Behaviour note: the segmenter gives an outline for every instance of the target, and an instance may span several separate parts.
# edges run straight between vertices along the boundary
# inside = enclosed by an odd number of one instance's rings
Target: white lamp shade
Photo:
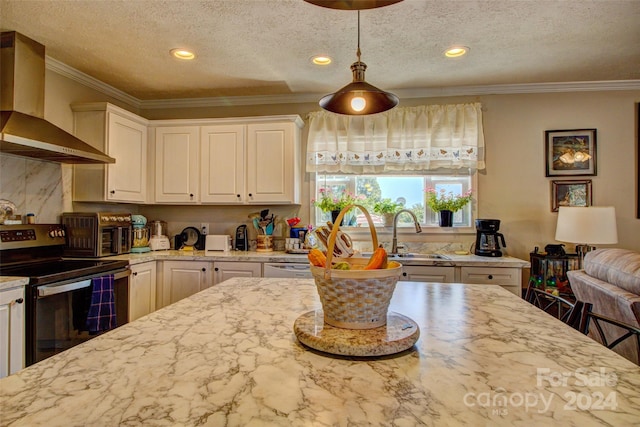
[[[582,244],[614,244],[618,243],[616,218],[614,207],[559,207],[555,239],[559,241]]]

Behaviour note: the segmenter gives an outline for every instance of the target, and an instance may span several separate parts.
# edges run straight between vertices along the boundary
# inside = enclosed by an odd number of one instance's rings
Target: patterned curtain
[[[481,103],[434,105],[398,108],[379,114],[364,116],[345,116],[323,111],[314,112],[309,115],[309,131],[307,149],[307,172],[338,173],[375,173],[391,171],[411,171],[445,169],[454,171],[463,169],[480,170],[485,169]]]

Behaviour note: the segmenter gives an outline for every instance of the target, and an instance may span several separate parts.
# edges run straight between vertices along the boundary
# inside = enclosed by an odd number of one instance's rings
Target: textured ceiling
[[[2,30],[15,30],[45,45],[48,56],[142,100],[211,97],[317,94],[333,92],[351,81],[350,64],[356,60],[357,12],[318,7],[301,0],[213,0],[209,1],[113,0],[0,0],[0,26]],[[640,80],[640,0],[585,1],[581,0],[547,1],[506,0],[486,1],[443,0],[407,0],[393,5],[361,11],[361,38],[362,60],[369,66],[365,78],[370,83],[389,91],[479,85],[626,80]],[[169,49],[184,47],[197,51],[197,60],[181,63],[169,56]],[[470,46],[469,54],[459,59],[446,59],[442,52],[451,45]],[[322,69],[309,63],[313,54],[329,54],[335,61]]]

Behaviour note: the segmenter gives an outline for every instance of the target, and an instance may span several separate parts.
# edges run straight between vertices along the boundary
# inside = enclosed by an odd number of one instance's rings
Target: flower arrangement
[[[429,188],[425,190],[427,194],[427,204],[433,211],[437,212],[447,210],[455,212],[461,209],[472,200],[472,190],[470,189],[461,195],[455,194],[452,192],[446,192],[443,188],[439,192],[432,188]]]
[[[313,201],[313,204],[325,212],[338,211],[351,204],[357,203],[365,198],[362,196],[356,196],[349,192],[343,190],[340,194],[335,194],[331,189],[321,188],[319,191],[319,199]]]
[[[374,203],[373,208],[374,212],[382,214],[395,214],[401,206],[401,204],[395,202],[389,198],[384,198]]]

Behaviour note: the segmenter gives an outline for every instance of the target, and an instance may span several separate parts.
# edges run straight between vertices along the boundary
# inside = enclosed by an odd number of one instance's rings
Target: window
[[[437,191],[444,189],[446,193],[462,194],[470,189],[474,189],[474,200],[477,196],[476,187],[476,174],[471,176],[465,175],[459,176],[430,174],[394,175],[338,175],[317,173],[315,181],[315,188],[313,200],[317,200],[321,189],[331,190],[334,194],[344,191],[351,193],[363,199],[358,203],[364,205],[371,215],[375,225],[383,225],[384,221],[381,215],[375,213],[373,209],[374,202],[387,198],[401,204],[403,208],[411,210],[424,227],[437,227],[439,223],[438,214],[430,209],[426,204],[426,196],[425,189],[433,188]],[[454,227],[469,227],[473,226],[474,201],[455,213],[453,223]],[[348,216],[345,226],[367,226],[367,221],[363,214]],[[321,224],[331,220],[330,212],[323,212],[312,204],[312,210],[315,214],[315,224]],[[398,226],[412,226],[412,221],[409,215],[403,215],[398,218]]]

